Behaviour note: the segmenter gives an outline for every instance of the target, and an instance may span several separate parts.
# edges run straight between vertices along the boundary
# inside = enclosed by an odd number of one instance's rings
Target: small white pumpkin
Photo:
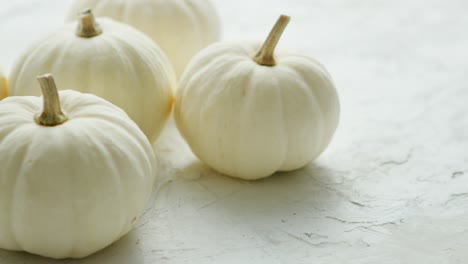
[[[0,248],[18,251],[24,251],[52,258],[79,258],[87,256],[109,245],[130,231],[133,225],[144,209],[151,194],[155,176],[155,158],[150,143],[138,127],[121,109],[94,95],[69,90],[58,93],[51,75],[38,78],[41,83],[44,97],[9,97],[0,102]]]
[[[6,97],[7,97],[8,91],[7,83],[8,85],[8,83],[6,78],[1,68],[0,69],[0,100],[1,100]]]
[[[72,23],[59,30],[48,35],[31,45],[16,62],[10,76],[10,96],[39,95],[40,91],[38,84],[32,81],[34,77],[45,72],[49,72],[56,76],[56,81],[60,88],[66,85],[68,89],[94,94],[107,100],[123,109],[140,127],[150,140],[155,140],[160,133],[172,109],[173,98],[176,82],[176,78],[169,61],[163,53],[148,37],[129,26],[106,18],[100,19],[98,25],[89,9],[80,14],[79,22]]]
[[[318,156],[328,145],[337,127],[339,116],[339,100],[331,78],[324,68],[314,59],[301,55],[273,54],[276,45],[289,20],[288,16],[281,16],[266,42],[260,50],[258,45],[241,45],[225,43],[213,44],[195,56],[182,77],[176,98],[175,115],[177,126],[195,154],[204,162],[219,172],[235,177],[246,179],[257,179],[267,177],[278,171],[289,171],[301,168]]]
[[[71,7],[67,20],[72,21],[76,19],[76,14],[84,8],[92,8],[97,16],[105,16],[131,25],[145,33],[155,41],[162,49],[170,59],[178,76],[180,76],[188,63],[193,56],[203,48],[212,43],[219,40],[221,29],[219,17],[215,9],[210,0],[97,0],[75,0]]]

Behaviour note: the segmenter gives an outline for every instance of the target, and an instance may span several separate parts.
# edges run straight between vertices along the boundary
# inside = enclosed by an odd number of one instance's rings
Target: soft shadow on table
[[[34,255],[22,252],[15,252],[0,250],[0,263],[4,264],[13,263],[18,263],[51,264],[100,264],[104,263],[121,264],[137,264],[144,263],[141,254],[138,254],[139,250],[138,245],[139,241],[138,239],[138,231],[133,231],[110,246],[84,259],[73,259],[55,260]]]
[[[248,181],[232,178],[214,171],[195,157],[175,127],[173,120],[171,120],[160,138],[153,146],[158,160],[158,178],[152,208],[157,208],[156,213],[164,212],[157,220],[158,225],[170,227],[162,238],[170,237],[175,241],[194,247],[204,243],[209,246],[218,247],[210,241],[223,240],[227,247],[234,247],[237,243],[255,246],[262,242],[246,241],[243,235],[248,237],[257,233],[259,241],[269,241],[272,234],[279,236],[281,241],[300,240],[310,240],[314,243],[321,243],[324,237],[337,238],[336,226],[344,224],[338,219],[334,220],[335,212],[351,209],[360,209],[359,204],[354,204],[342,193],[347,172],[337,171],[318,160],[297,171],[277,173],[265,179],[254,181]]]
[[[188,166],[191,175],[201,175],[197,180],[194,176],[193,180],[214,196],[213,200],[200,208],[200,210],[209,210],[213,213],[217,214],[230,215],[234,218],[240,218],[261,223],[271,219],[286,219],[307,214],[308,218],[323,218],[320,212],[328,211],[341,204],[339,188],[340,182],[336,175],[331,171],[314,163],[310,164],[302,169],[290,172],[279,172],[267,178],[255,181],[248,181],[232,178],[214,171],[197,161]],[[192,168],[199,168],[198,172]]]

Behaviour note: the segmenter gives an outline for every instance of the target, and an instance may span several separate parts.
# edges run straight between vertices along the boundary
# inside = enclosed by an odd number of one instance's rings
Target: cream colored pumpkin
[[[191,58],[200,50],[209,44],[219,40],[221,29],[220,22],[216,11],[210,0],[96,0],[75,0],[71,7],[67,20],[72,21],[76,19],[76,14],[85,8],[92,8],[96,15],[109,17],[119,21],[127,23],[142,31],[154,40],[163,50],[169,58],[173,65],[178,76],[180,76]]]
[[[7,83],[8,85],[8,83],[6,78],[1,68],[0,69],[0,100],[1,100],[6,97],[7,97],[8,91]]]
[[[24,251],[52,258],[80,258],[91,254],[107,246],[129,232],[144,208],[151,194],[155,176],[155,158],[150,143],[135,123],[131,121],[124,111],[99,97],[70,90],[57,92],[51,76],[40,77],[45,97],[9,97],[0,102],[0,248],[9,250]]]
[[[16,62],[10,76],[10,96],[27,95],[39,95],[40,91],[37,83],[33,82],[34,77],[45,72],[49,72],[56,76],[57,86],[88,93],[92,93],[107,100],[120,107],[137,123],[150,140],[155,140],[160,133],[172,109],[173,93],[176,83],[176,79],[170,64],[163,52],[148,38],[143,34],[127,25],[105,18],[101,19],[96,23],[90,11],[84,11],[78,23],[72,23],[57,31],[46,35],[30,46]]]
[[[175,115],[177,126],[195,154],[203,161],[216,170],[228,175],[245,179],[257,179],[269,176],[278,171],[288,171],[301,168],[319,155],[328,145],[338,124],[339,114],[339,100],[331,78],[324,68],[316,60],[300,55],[277,54],[274,58],[273,52],[281,34],[289,21],[289,17],[282,16],[261,50],[258,45],[242,45],[227,43],[214,44],[204,50],[195,57],[182,77],[176,98]]]

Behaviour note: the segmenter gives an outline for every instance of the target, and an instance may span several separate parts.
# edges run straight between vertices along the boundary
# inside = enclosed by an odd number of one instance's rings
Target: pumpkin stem
[[[93,14],[91,9],[86,9],[79,14],[79,19],[78,26],[76,31],[76,35],[80,37],[87,38],[91,38],[99,35],[102,34],[102,30],[100,26],[97,22]]]
[[[290,20],[290,17],[282,14],[271,31],[268,37],[260,50],[253,59],[257,64],[265,66],[269,66],[271,67],[276,65],[274,57],[274,52],[277,45],[280,39]]]
[[[37,79],[40,84],[42,90],[43,96],[43,112],[35,116],[35,121],[38,125],[47,126],[55,126],[60,125],[67,121],[68,119],[63,113],[61,108],[59,96],[56,86],[55,82],[51,74],[47,74],[42,76],[37,77]]]

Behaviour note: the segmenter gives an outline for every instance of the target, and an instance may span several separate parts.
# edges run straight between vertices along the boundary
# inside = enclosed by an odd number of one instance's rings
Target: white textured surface
[[[299,0],[237,1],[217,0],[225,28],[225,39],[263,39],[280,13],[290,14],[293,19],[281,43],[282,47],[295,47],[315,56],[325,64],[335,79],[342,103],[342,122],[330,147],[317,161],[300,171],[277,175],[264,181],[246,182],[221,176],[197,163],[171,123],[155,146],[160,162],[160,184],[152,202],[136,230],[116,244],[85,260],[51,261],[23,253],[0,252],[0,263],[81,263],[85,264],[104,263],[269,263],[468,263],[468,257],[468,71],[467,2],[462,0],[397,0],[393,1]],[[62,23],[68,0],[28,0],[14,1],[0,0],[0,61],[8,70],[13,59],[40,31],[53,29]]]

